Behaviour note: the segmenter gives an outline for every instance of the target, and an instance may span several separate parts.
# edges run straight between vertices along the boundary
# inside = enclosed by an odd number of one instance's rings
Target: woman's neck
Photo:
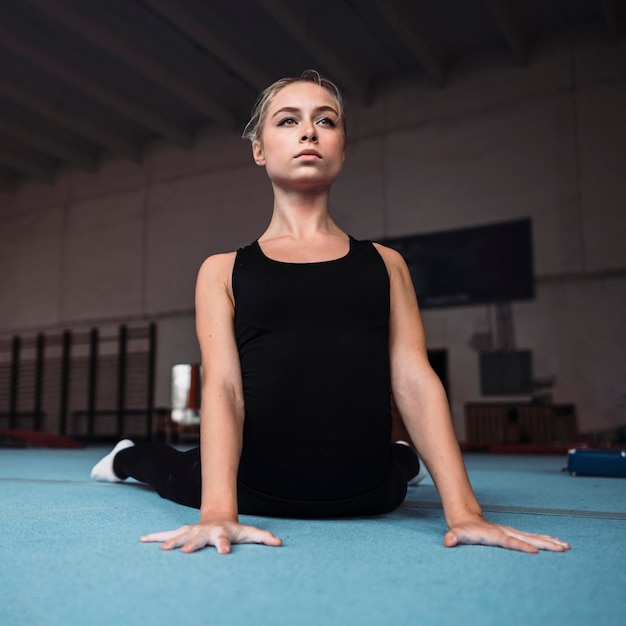
[[[309,239],[320,234],[343,234],[330,215],[328,207],[328,198],[329,194],[327,189],[320,191],[292,191],[288,192],[275,189],[273,212],[271,222],[261,239],[267,239],[281,237],[289,237],[295,239]]]
[[[345,256],[349,250],[349,237],[335,223],[328,210],[328,194],[298,193],[275,193],[275,198],[273,214],[268,228],[258,240],[265,254],[274,260],[297,263],[317,262],[332,260]]]

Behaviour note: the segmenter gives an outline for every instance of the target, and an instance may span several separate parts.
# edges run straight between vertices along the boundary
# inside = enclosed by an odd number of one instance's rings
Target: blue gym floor
[[[392,515],[367,519],[306,521],[244,517],[244,521],[271,530],[284,540],[284,547],[235,546],[231,555],[220,556],[211,548],[191,555],[161,551],[157,544],[140,544],[139,535],[195,522],[198,512],[163,500],[142,485],[93,483],[88,479],[91,466],[109,449],[93,447],[80,450],[0,449],[0,625],[149,625],[344,626],[425,624],[514,625],[621,625],[626,623],[626,479],[572,477],[562,471],[565,457],[481,455],[465,455],[472,482],[488,519],[527,530],[559,536],[573,545],[569,553],[529,555],[480,546],[445,549],[442,544],[445,526],[437,495],[430,479],[410,490],[404,505]]]

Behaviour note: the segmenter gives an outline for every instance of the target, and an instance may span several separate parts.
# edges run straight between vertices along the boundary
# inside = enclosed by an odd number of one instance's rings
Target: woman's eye
[[[295,124],[297,122],[292,118],[285,118],[281,120],[278,125],[281,126],[290,126]]]
[[[330,118],[327,117],[320,119],[318,123],[322,125],[326,125],[331,127],[335,127],[336,125],[335,121]]]

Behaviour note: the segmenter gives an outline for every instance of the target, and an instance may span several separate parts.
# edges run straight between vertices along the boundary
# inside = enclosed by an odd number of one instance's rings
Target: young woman
[[[480,543],[529,552],[566,550],[570,545],[555,538],[522,532],[485,521],[468,479],[453,428],[443,387],[428,363],[420,313],[406,264],[398,253],[378,244],[352,239],[335,224],[328,210],[329,190],[343,168],[346,139],[342,96],[334,85],[311,70],[300,77],[280,80],[261,93],[243,137],[251,139],[254,162],[265,168],[274,190],[273,214],[269,226],[256,242],[238,251],[209,257],[199,271],[196,295],[197,329],[204,371],[200,448],[183,453],[161,444],[134,445],[126,439],[92,469],[93,479],[118,481],[130,476],[153,485],[162,496],[201,510],[198,524],[142,537],[143,542],[162,542],[162,548],[191,552],[210,545],[227,554],[233,543],[282,544],[272,533],[239,523],[238,514],[291,517],[328,517],[384,514],[398,507],[406,495],[406,485],[420,470],[419,459],[410,446],[391,443],[391,397],[440,494],[448,527],[443,544]]]

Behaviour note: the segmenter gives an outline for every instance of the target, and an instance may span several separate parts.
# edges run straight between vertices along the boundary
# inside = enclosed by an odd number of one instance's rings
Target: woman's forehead
[[[271,99],[268,109],[274,111],[284,107],[300,108],[301,106],[312,107],[331,107],[338,113],[338,105],[334,97],[324,88],[312,82],[304,81],[300,81],[290,84],[279,90]]]

